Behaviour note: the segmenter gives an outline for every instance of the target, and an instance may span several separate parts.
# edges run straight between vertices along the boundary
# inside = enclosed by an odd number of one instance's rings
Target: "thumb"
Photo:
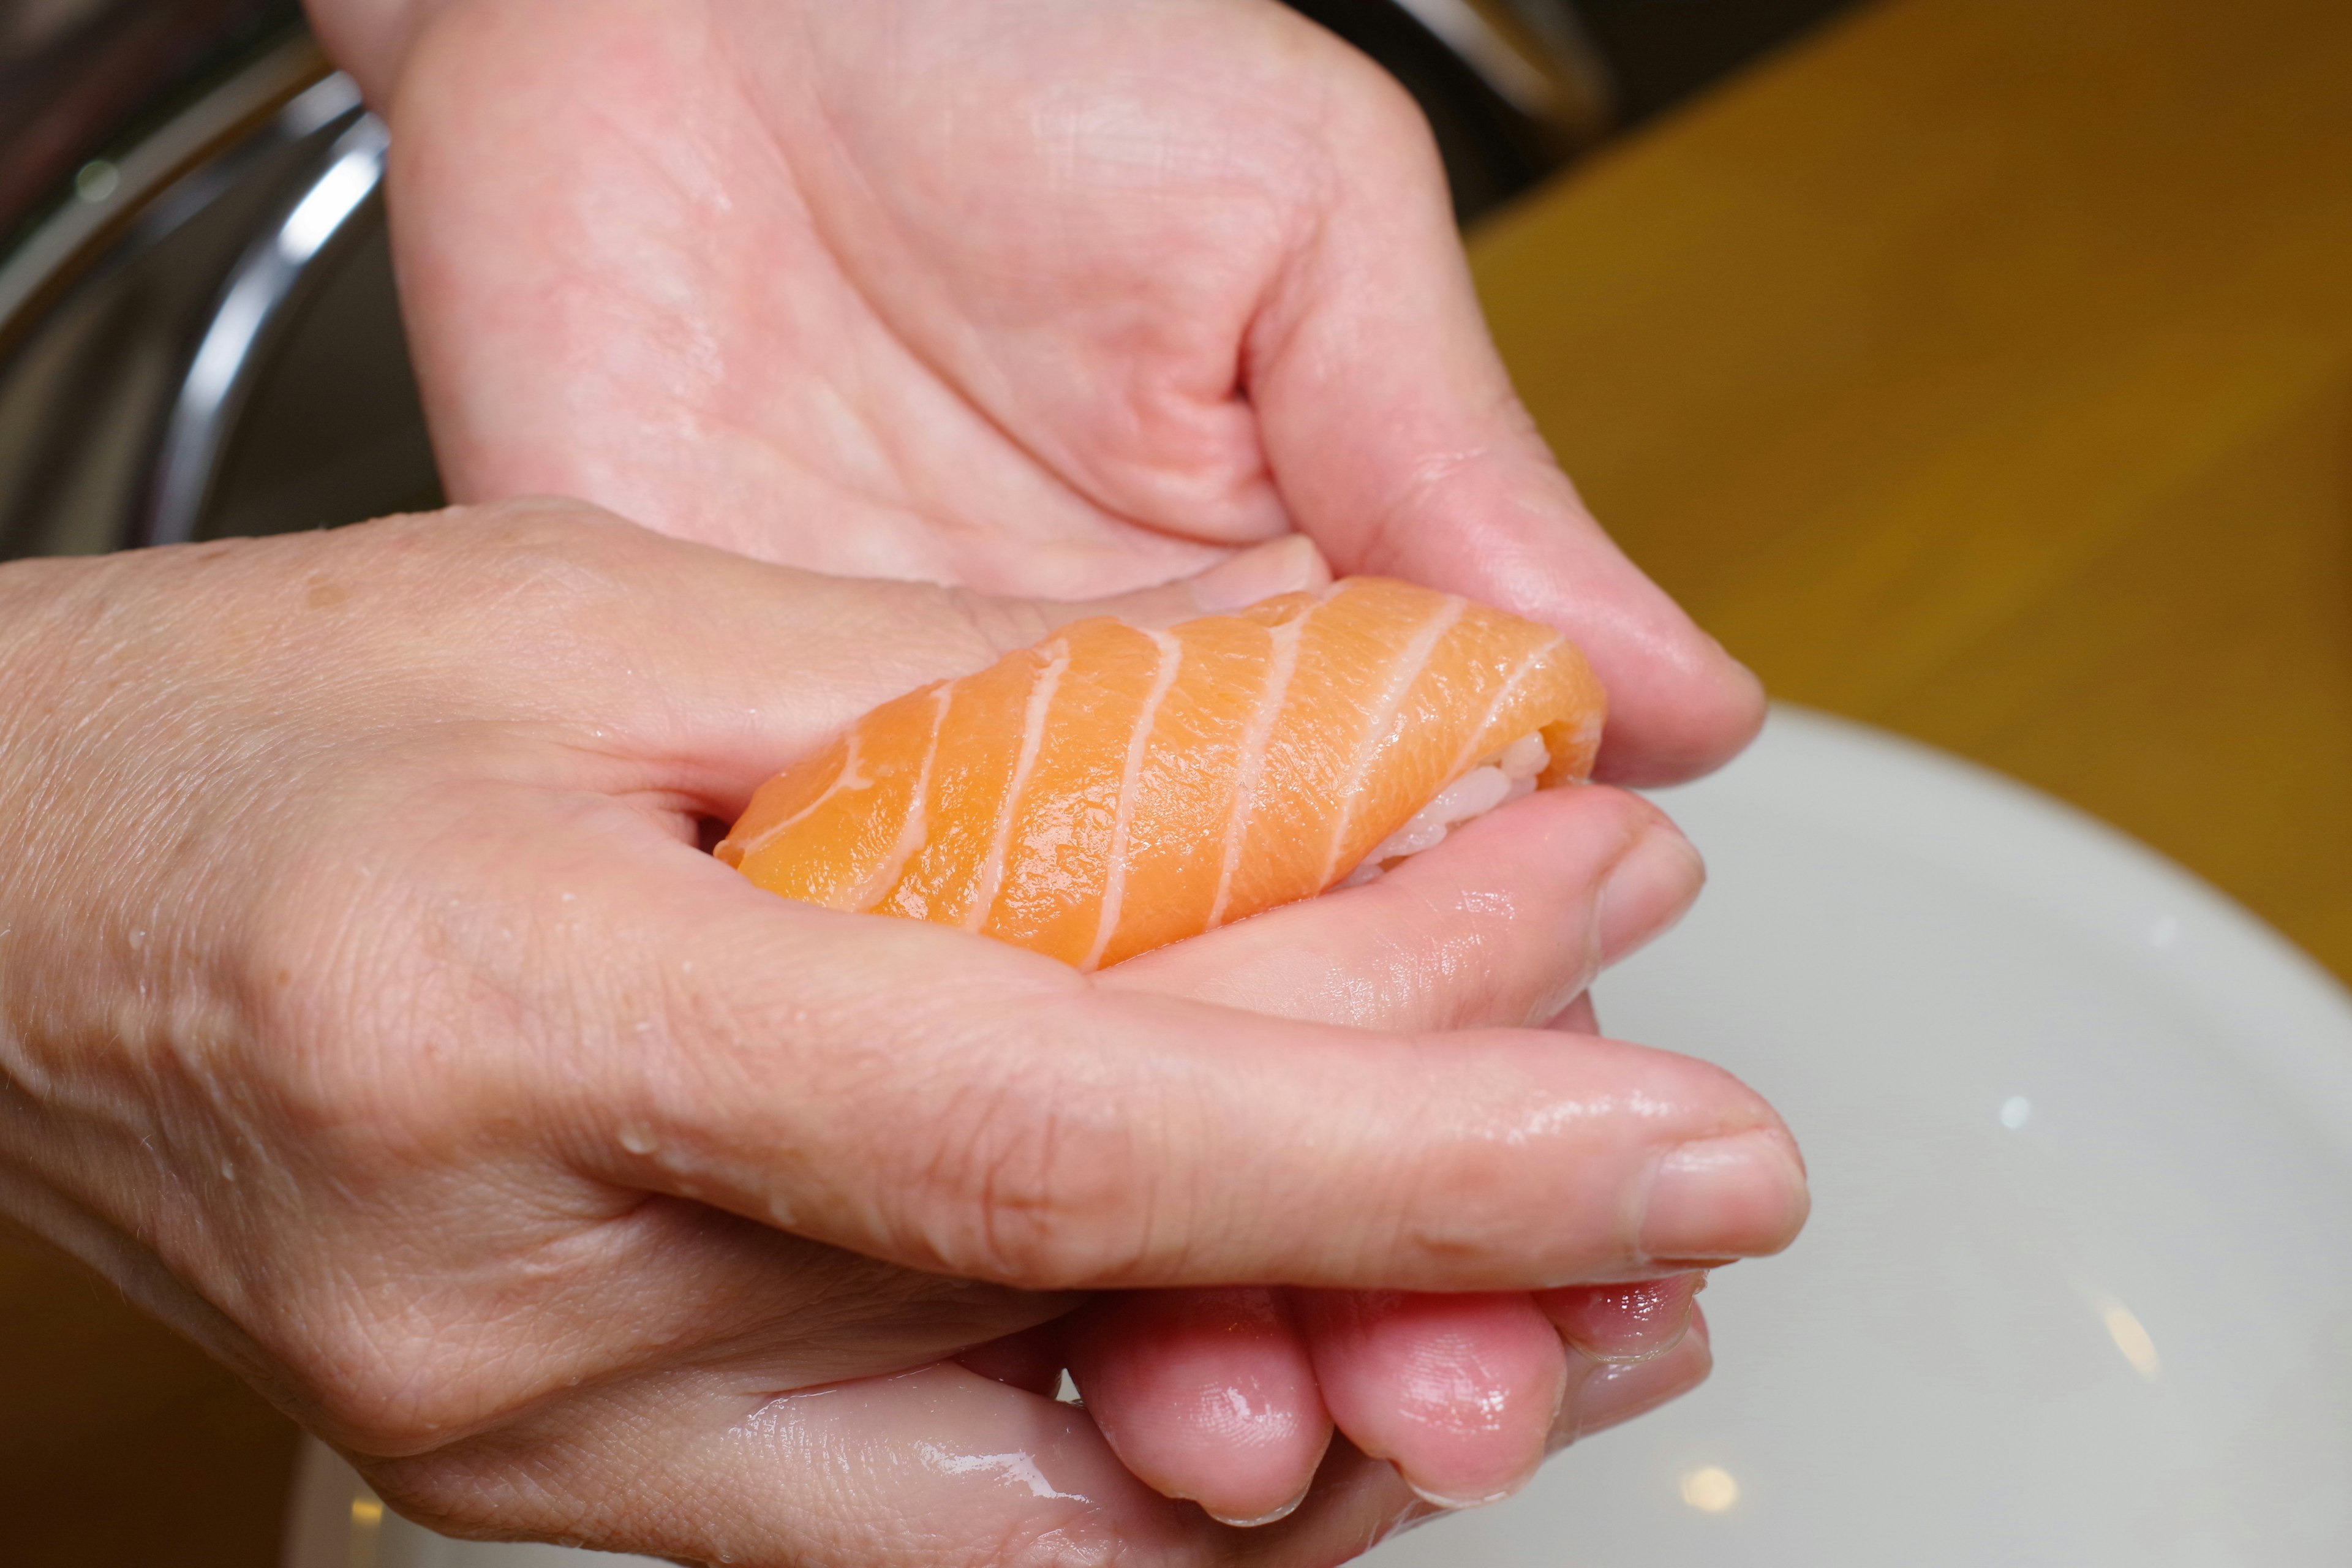
[[[507,709],[520,701],[606,734],[632,756],[662,765],[666,787],[739,805],[759,781],[882,703],[935,680],[968,675],[1076,620],[1110,615],[1147,627],[1163,626],[1328,583],[1331,574],[1311,541],[1294,535],[1238,552],[1195,576],[1103,599],[1017,599],[914,582],[840,577],[766,563],[652,531],[583,501],[541,496],[368,524],[362,535],[375,577],[417,576],[418,619],[454,634],[403,636],[423,647],[448,651],[472,697]],[[459,626],[508,626],[487,663],[479,635],[454,636]],[[432,550],[406,550],[418,535],[433,536]]]
[[[1233,612],[1281,594],[1319,588],[1332,581],[1332,572],[1314,542],[1304,534],[1290,534],[1236,552],[1205,572],[1165,584],[1067,608],[1089,614],[1112,614],[1139,626],[1158,626],[1201,616]]]
[[[1399,92],[1383,84],[1339,101],[1335,144],[1349,147],[1328,212],[1300,249],[1252,328],[1249,384],[1269,463],[1288,510],[1341,573],[1379,573],[1447,589],[1557,626],[1579,644],[1608,688],[1612,711],[1599,773],[1616,783],[1666,783],[1718,766],[1750,739],[1762,720],[1761,686],[1620,552],[1588,512],[1517,400],[1484,326],[1426,128]]]
[[[1200,616],[1234,612],[1281,594],[1323,587],[1333,576],[1316,543],[1303,534],[1291,534],[1234,552],[1200,574],[1112,596],[1082,600],[1009,598],[959,590],[946,590],[953,607],[978,630],[983,641],[996,656],[1032,645],[1059,626],[1093,616],[1114,616],[1139,627],[1160,628]]]

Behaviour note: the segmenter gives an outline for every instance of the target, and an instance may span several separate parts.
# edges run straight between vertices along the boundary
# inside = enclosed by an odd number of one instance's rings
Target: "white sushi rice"
[[[1435,847],[1456,826],[1532,793],[1550,757],[1538,733],[1528,733],[1470,769],[1439,794],[1394,833],[1377,846],[1339,886],[1353,887],[1374,880],[1397,861]]]

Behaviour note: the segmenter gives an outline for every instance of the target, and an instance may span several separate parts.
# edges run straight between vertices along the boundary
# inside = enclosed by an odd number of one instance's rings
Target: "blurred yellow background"
[[[1783,697],[1890,727],[2002,769],[2110,820],[2221,885],[2346,977],[2352,977],[2352,5],[2326,0],[1885,0],[1593,160],[1479,231],[1473,258],[1496,335],[1537,417],[1600,516],[1640,562]]]

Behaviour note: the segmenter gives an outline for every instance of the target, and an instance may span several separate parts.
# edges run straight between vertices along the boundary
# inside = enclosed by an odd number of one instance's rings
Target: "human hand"
[[[1303,527],[1346,569],[1393,571],[1552,619],[1575,634],[1610,683],[1615,710],[1603,769],[1621,777],[1669,777],[1717,761],[1753,728],[1754,688],[1613,552],[1528,427],[1483,335],[1426,132],[1393,84],[1339,44],[1271,5],[1202,4],[644,7],[456,0],[439,12],[415,59],[391,31],[329,33],[394,120],[394,216],[418,360],[452,488],[474,496],[553,486],[598,497],[665,528],[783,561],[1035,591],[1093,592],[1196,568],[1231,545]],[[1158,1485],[1241,1517],[1305,1476],[1328,1418],[1318,1401],[1270,1418],[1293,1433],[1286,1462],[1219,1468],[1220,1427],[1119,1418],[1100,1390],[1167,1388],[1170,1354],[1206,1376],[1163,1299],[1136,1303],[1123,1350],[1095,1335],[1090,1398],[1111,1429],[1160,1434],[1158,1462],[1127,1449]],[[1541,1451],[1560,1352],[1531,1302],[1478,1308],[1490,1394],[1516,1380],[1519,1409],[1500,1438],[1431,1446],[1411,1430],[1378,1447],[1433,1493],[1477,1496],[1521,1479]],[[1368,1392],[1397,1360],[1340,1348],[1336,1328],[1320,1338],[1325,1382]],[[1361,1392],[1352,1434],[1372,1443],[1379,1401]]]
[[[731,813],[768,771],[879,700],[1033,638],[1054,612],[917,586],[835,583],[671,542],[555,502],[310,535],[0,568],[0,1198],[12,1220],[87,1259],[344,1449],[397,1507],[458,1532],[562,1537],[691,1559],[919,1561],[1115,1549],[1168,1562],[1344,1557],[1412,1507],[1387,1468],[1336,1454],[1310,1501],[1282,1526],[1237,1537],[1132,1480],[1086,1415],[940,1359],[1065,1310],[1067,1289],[1280,1282],[1322,1289],[1520,1289],[1625,1272],[1661,1247],[1727,1256],[1777,1247],[1802,1207],[1782,1132],[1756,1097],[1703,1063],[1522,1029],[1411,1034],[1304,1024],[1096,977],[957,931],[803,907],[765,895],[695,849],[698,821]],[[1762,1130],[1780,1162],[1668,1208],[1644,1198],[1670,1151]],[[1297,905],[1221,936],[1290,926],[1286,946],[1341,957],[1365,934],[1418,953],[1416,933],[1370,929],[1335,899]]]
[[[311,0],[323,36],[392,120],[392,225],[412,342],[446,480],[462,500],[542,491],[583,495],[662,531],[807,567],[1063,597],[1098,595],[1194,572],[1234,547],[1303,530],[1342,573],[1381,573],[1463,593],[1568,631],[1601,674],[1613,703],[1602,777],[1655,783],[1706,770],[1744,744],[1762,715],[1757,684],[1622,557],[1588,515],[1519,405],[1485,333],[1427,130],[1409,99],[1371,63],[1270,0]]]

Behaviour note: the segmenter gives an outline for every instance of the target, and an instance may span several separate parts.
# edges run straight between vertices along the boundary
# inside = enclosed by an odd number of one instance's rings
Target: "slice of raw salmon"
[[[1108,618],[1079,622],[977,674],[925,687],[872,710],[834,743],[769,780],[715,852],[763,888],[814,904],[957,924],[1091,970],[1306,896],[1442,837],[1446,822],[1486,809],[1521,789],[1588,777],[1606,712],[1603,693],[1580,652],[1550,628],[1453,596],[1385,579],[1350,577],[1316,594],[1294,594],[1155,632]]]

